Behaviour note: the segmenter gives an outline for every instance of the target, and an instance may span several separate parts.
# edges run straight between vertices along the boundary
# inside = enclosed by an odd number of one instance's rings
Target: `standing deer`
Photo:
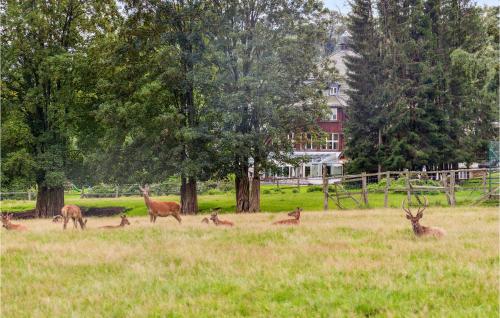
[[[78,229],[77,222],[79,223],[82,230],[84,230],[86,226],[87,220],[86,218],[84,221],[83,216],[81,210],[78,206],[74,205],[65,205],[61,210],[61,214],[63,218],[64,221],[63,226],[64,231],[70,218],[72,219],[74,226],[75,229]]]
[[[220,225],[225,226],[234,226],[234,223],[230,221],[226,220],[222,220],[218,218],[218,213],[219,212],[215,211],[211,214],[210,220],[212,220],[215,225],[218,226]]]
[[[98,228],[109,229],[114,229],[118,228],[125,227],[125,225],[130,225],[130,222],[128,220],[126,215],[124,214],[122,214],[121,217],[121,221],[119,225],[112,225],[102,226]]]
[[[288,216],[292,216],[295,218],[291,219],[287,219],[274,222],[273,225],[296,225],[300,224],[300,215],[302,211],[302,209],[298,207],[293,211],[289,213],[288,212]]]
[[[149,186],[145,184],[145,188],[139,187],[144,197],[145,203],[148,209],[148,213],[150,217],[150,222],[155,223],[157,217],[163,217],[172,216],[177,219],[178,222],[181,223],[180,210],[180,205],[175,202],[163,202],[151,200],[149,196]]]
[[[441,237],[446,235],[446,231],[440,228],[434,227],[423,226],[419,224],[419,220],[423,217],[423,211],[427,208],[428,204],[427,198],[424,196],[424,205],[419,207],[416,216],[413,216],[408,205],[408,208],[405,207],[407,199],[405,198],[402,203],[402,207],[406,214],[406,218],[411,221],[414,234],[418,237],[424,236],[428,236]]]
[[[27,227],[21,224],[15,224],[10,221],[13,215],[12,213],[10,214],[2,214],[1,219],[3,225],[2,226],[9,230],[23,231],[27,230]]]

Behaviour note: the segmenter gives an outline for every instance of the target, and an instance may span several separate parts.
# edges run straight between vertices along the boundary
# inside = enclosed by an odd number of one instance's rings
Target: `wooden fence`
[[[326,176],[327,168],[323,165],[323,174],[322,178],[275,177],[265,180],[278,185],[295,185],[299,187],[304,184],[311,185],[322,185],[324,210],[328,210],[330,200],[341,209],[345,208],[343,200],[351,200],[357,207],[368,206],[370,202],[369,193],[384,193],[384,207],[389,207],[389,197],[391,193],[406,193],[409,202],[411,202],[412,195],[430,193],[444,193],[449,207],[457,204],[456,191],[469,191],[481,194],[478,198],[471,200],[471,204],[478,204],[486,200],[499,200],[499,168],[487,169],[466,169],[431,171],[389,171],[377,173],[363,173],[354,175]],[[399,183],[395,188],[392,183]],[[369,186],[376,183],[377,187]]]

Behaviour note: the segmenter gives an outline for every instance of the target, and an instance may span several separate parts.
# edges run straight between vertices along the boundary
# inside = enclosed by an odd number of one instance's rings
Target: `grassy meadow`
[[[200,223],[202,216],[186,216],[181,226],[172,218],[160,218],[154,226],[144,216],[130,217],[131,225],[125,229],[103,230],[97,226],[119,223],[119,218],[88,218],[88,230],[62,230],[62,225],[45,220],[22,221],[30,230],[26,232],[1,232],[1,317],[321,317],[498,317],[499,245],[499,216],[497,207],[470,207],[446,208],[430,207],[424,214],[422,224],[440,226],[448,232],[447,236],[439,240],[431,238],[416,239],[400,209],[370,209],[303,213],[301,225],[296,227],[272,226],[270,222],[287,217],[282,213],[263,213],[242,215],[226,214],[221,217],[236,222],[234,228],[222,228]]]

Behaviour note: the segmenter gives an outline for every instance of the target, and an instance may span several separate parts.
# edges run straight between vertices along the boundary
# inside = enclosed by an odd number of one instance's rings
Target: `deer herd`
[[[155,223],[157,217],[173,216],[180,224],[182,221],[180,213],[180,205],[175,202],[165,202],[152,200],[149,195],[150,189],[147,184],[145,187],[139,187],[144,198],[145,203],[151,223]],[[419,223],[423,216],[423,211],[427,208],[428,204],[427,198],[424,196],[424,203],[419,202],[417,213],[414,216],[405,198],[402,203],[402,208],[406,213],[406,217],[411,223],[414,234],[418,237],[424,237],[426,236],[439,238],[446,235],[446,231],[437,227],[424,226]],[[87,219],[83,219],[83,214],[80,208],[75,205],[65,205],[61,210],[61,214],[56,216],[52,220],[54,223],[63,222],[63,229],[65,230],[70,219],[73,221],[74,228],[77,229],[79,224],[82,230],[86,229]],[[228,220],[219,219],[218,213],[222,209],[218,208],[213,210],[210,218],[204,217],[201,222],[207,224],[211,221],[217,226],[233,227],[235,224]],[[1,220],[4,228],[8,230],[23,231],[29,230],[26,226],[21,224],[15,224],[11,222],[13,214],[1,214]],[[302,209],[298,207],[287,215],[293,218],[276,221],[272,225],[299,225]],[[122,214],[120,224],[116,225],[99,226],[100,229],[114,229],[123,228],[130,223],[125,214]]]

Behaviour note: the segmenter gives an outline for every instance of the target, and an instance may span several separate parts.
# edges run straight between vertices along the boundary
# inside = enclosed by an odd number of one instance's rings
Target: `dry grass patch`
[[[390,317],[482,317],[498,315],[498,212],[496,208],[428,208],[421,223],[445,228],[449,235],[439,241],[432,238],[416,239],[411,231],[410,224],[399,209],[357,210],[329,213],[305,212],[299,227],[273,226],[272,222],[287,215],[265,214],[223,215],[237,225],[233,229],[201,224],[202,216],[186,216],[180,226],[174,218],[159,218],[153,226],[146,217],[129,217],[131,225],[123,229],[103,230],[97,226],[119,224],[119,218],[89,218],[87,231],[69,229],[63,232],[61,224],[54,224],[47,220],[24,221],[30,231],[23,233],[1,231],[2,317],[61,317],[65,316],[100,317],[174,316],[185,317],[259,316],[264,317],[302,316],[361,317],[371,316]]]

